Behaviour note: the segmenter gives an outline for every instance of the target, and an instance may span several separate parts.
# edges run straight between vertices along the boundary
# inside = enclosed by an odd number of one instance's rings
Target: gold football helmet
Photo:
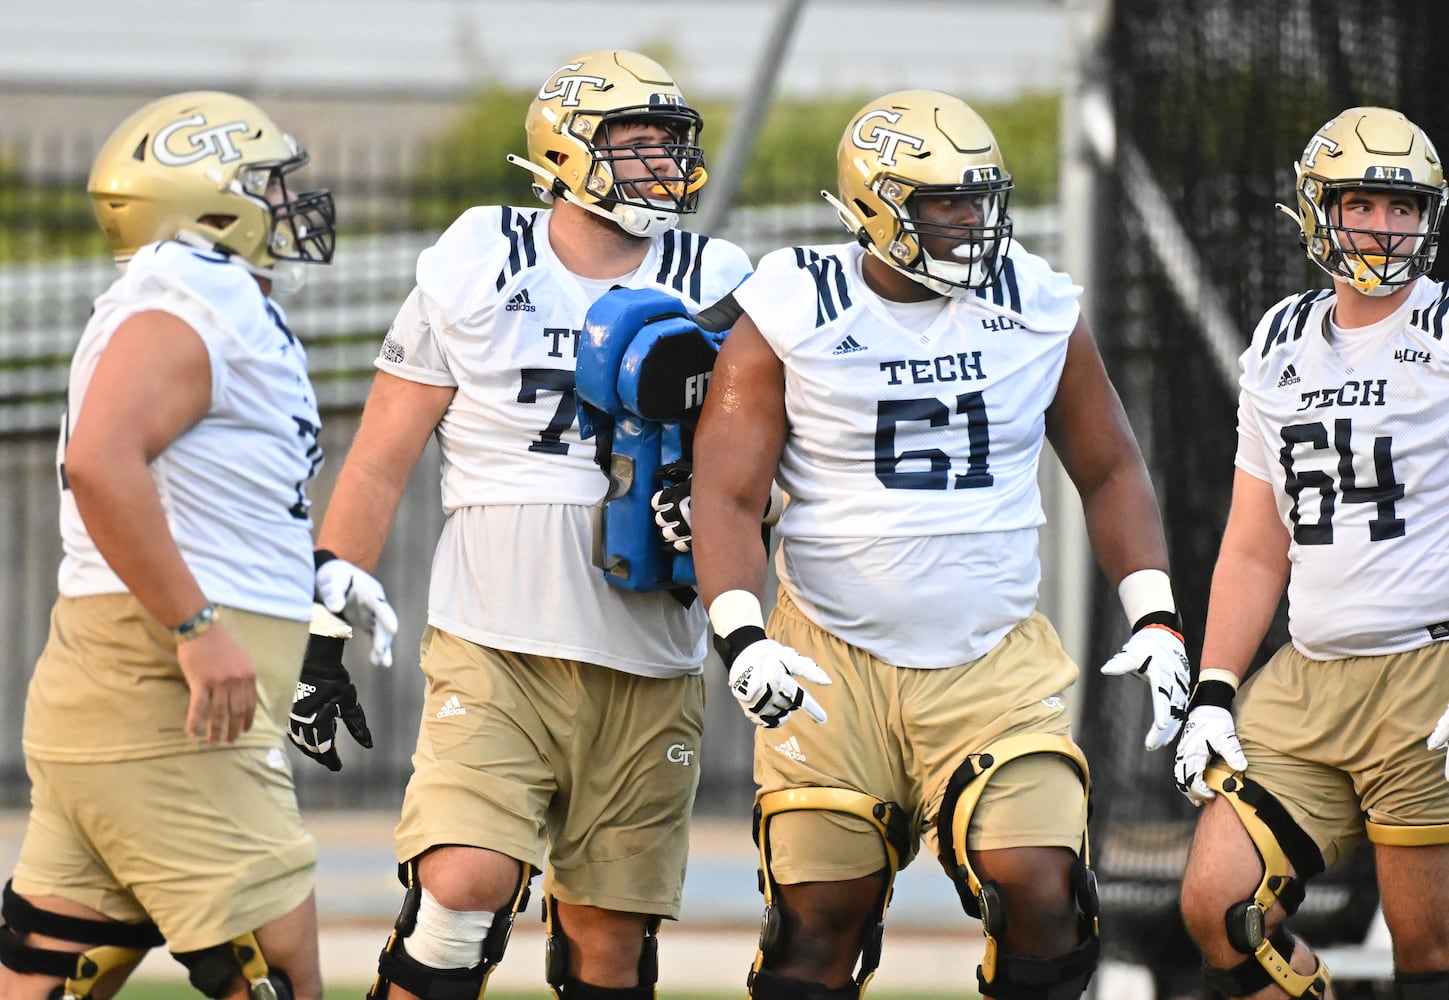
[[[1296,221],[1301,229],[1301,242],[1310,260],[1331,276],[1347,280],[1366,295],[1384,295],[1422,275],[1432,266],[1437,250],[1439,228],[1448,192],[1440,158],[1425,132],[1397,111],[1375,107],[1357,107],[1346,110],[1322,126],[1311,138],[1296,164],[1296,210],[1281,204],[1277,207]],[[1418,197],[1422,213],[1417,231],[1409,233],[1362,229],[1345,225],[1340,207],[1342,193],[1350,188],[1381,192],[1410,192]]]
[[[703,124],[699,113],[688,106],[674,79],[656,61],[628,50],[586,52],[555,71],[540,89],[525,118],[529,161],[510,155],[507,159],[537,175],[534,191],[547,204],[561,197],[613,222],[627,233],[645,238],[675,227],[680,216],[696,211],[699,192],[707,179],[703,154],[696,141]],[[620,123],[642,123],[665,126],[673,140],[659,146],[618,145],[612,141],[611,129]],[[623,180],[616,169],[627,162]]]
[[[954,96],[931,90],[908,90],[888,94],[865,105],[851,120],[838,146],[839,198],[821,193],[838,211],[841,221],[871,253],[910,278],[945,296],[954,296],[993,282],[1004,263],[1013,229],[1006,207],[1013,184],[990,128],[974,110]],[[964,198],[976,206],[972,224],[923,221],[920,216],[921,198]],[[921,238],[933,236],[957,240],[952,259],[937,259],[925,250]]]
[[[108,138],[94,161],[87,186],[98,221],[118,261],[125,262],[147,243],[175,239],[226,254],[258,275],[272,278],[278,262],[331,262],[335,241],[335,212],[331,195],[323,190],[295,194],[288,190],[286,177],[308,162],[308,155],[253,102],[223,92],[187,92],[159,99],[129,116]]]

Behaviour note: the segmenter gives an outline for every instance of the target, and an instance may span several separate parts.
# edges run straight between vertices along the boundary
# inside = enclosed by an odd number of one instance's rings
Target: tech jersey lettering
[[[1290,536],[1289,631],[1297,649],[1315,659],[1391,653],[1417,648],[1435,640],[1429,627],[1449,619],[1449,508],[1441,501],[1449,492],[1449,462],[1444,461],[1445,428],[1449,425],[1449,351],[1442,339],[1445,286],[1421,277],[1398,311],[1374,327],[1348,332],[1367,351],[1350,371],[1325,336],[1336,294],[1320,291],[1290,296],[1269,310],[1257,326],[1252,344],[1241,356],[1237,466],[1273,486],[1279,514]]]
[[[68,382],[68,407],[56,455],[61,489],[60,524],[65,554],[57,577],[60,594],[73,597],[126,592],[126,587],[101,557],[79,515],[65,479],[65,449],[69,428],[84,416],[86,391],[99,358],[122,321],[143,311],[158,310],[176,315],[198,333],[207,351],[211,372],[211,408],[198,424],[175,439],[150,466],[173,537],[187,565],[210,600],[244,610],[295,620],[309,620],[313,593],[312,539],[307,486],[323,462],[317,404],[308,376],[305,349],[287,327],[282,309],[264,296],[251,273],[217,256],[171,242],[145,246],[132,258],[123,275],[98,300],[77,347]]]

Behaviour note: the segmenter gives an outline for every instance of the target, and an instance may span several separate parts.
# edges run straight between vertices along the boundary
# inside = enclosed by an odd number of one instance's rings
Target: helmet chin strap
[[[649,238],[673,229],[678,225],[679,217],[677,213],[661,209],[649,210],[638,206],[617,204],[608,210],[594,203],[584,202],[565,186],[560,195],[564,200],[616,225],[627,234],[643,238]],[[530,171],[544,183],[534,185],[534,190],[545,204],[552,204],[557,199],[553,192],[553,184],[558,179],[538,165],[509,153],[506,158],[511,163]]]

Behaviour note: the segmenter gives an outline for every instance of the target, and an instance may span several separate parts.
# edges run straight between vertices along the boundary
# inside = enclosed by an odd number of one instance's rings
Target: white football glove
[[[399,625],[396,613],[391,607],[380,582],[362,569],[323,550],[317,552],[315,584],[317,600],[329,611],[343,618],[353,628],[368,632],[373,638],[369,658],[374,666],[388,667],[392,665],[391,646]]]
[[[1154,722],[1144,738],[1144,746],[1150,751],[1159,749],[1171,742],[1178,732],[1186,715],[1190,668],[1181,634],[1165,625],[1150,624],[1137,629],[1118,652],[1100,668],[1104,675],[1133,674],[1147,683],[1151,691]]]
[[[826,713],[816,700],[799,684],[799,680],[828,686],[832,680],[813,660],[782,644],[766,637],[762,629],[751,626],[738,629],[724,640],[729,652],[726,658],[729,665],[729,687],[748,718],[757,726],[772,728],[779,726],[797,709],[802,709],[819,724],[826,721]]]
[[[1449,747],[1449,708],[1440,718],[1433,732],[1428,739],[1426,747],[1430,750],[1443,750]],[[1446,763],[1445,772],[1446,780],[1449,780],[1449,755],[1446,755]]]
[[[1233,770],[1242,771],[1248,766],[1236,733],[1231,707],[1235,692],[1233,687],[1224,680],[1200,681],[1194,690],[1185,727],[1177,747],[1174,765],[1174,779],[1179,790],[1197,807],[1216,797],[1216,792],[1206,785],[1203,774],[1216,755]]]

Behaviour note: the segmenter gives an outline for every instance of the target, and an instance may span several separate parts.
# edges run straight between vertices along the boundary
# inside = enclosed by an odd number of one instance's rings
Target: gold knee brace
[[[879,963],[886,911],[889,905],[893,883],[903,861],[909,858],[914,846],[907,816],[899,805],[859,792],[841,788],[807,787],[768,792],[761,796],[754,810],[754,838],[760,852],[759,887],[765,902],[759,945],[749,978],[751,985],[778,941],[782,917],[779,907],[779,888],[772,872],[769,827],[774,818],[784,813],[802,811],[825,811],[857,817],[869,823],[881,837],[887,879],[881,893],[877,918],[862,944],[860,966],[855,978],[857,997],[862,996]]]
[[[1279,944],[1285,943],[1282,937],[1276,943],[1267,931],[1267,914],[1275,903],[1281,903],[1290,916],[1302,902],[1307,880],[1325,868],[1319,849],[1276,799],[1258,784],[1220,762],[1209,766],[1204,775],[1205,782],[1232,806],[1253,843],[1265,872],[1251,898],[1232,906],[1224,917],[1228,940],[1234,949],[1249,955],[1264,969],[1271,981],[1293,997],[1324,998],[1331,978],[1322,960],[1315,955],[1316,969],[1308,976],[1294,970]]]
[[[1004,927],[1001,901],[994,884],[984,884],[970,864],[967,841],[970,820],[991,777],[1007,762],[1032,754],[1054,754],[1065,758],[1076,768],[1086,797],[1090,791],[1089,769],[1082,751],[1068,737],[1045,734],[1026,734],[1004,738],[988,746],[982,753],[970,755],[949,781],[937,822],[938,844],[943,865],[952,874],[965,910],[981,920],[986,943],[979,975],[983,986],[996,982],[1001,962],[997,937]],[[1074,889],[1081,914],[1083,943],[1057,963],[1063,977],[1082,980],[1083,989],[1096,963],[1099,928],[1095,879],[1091,871],[1087,835],[1084,829]]]

